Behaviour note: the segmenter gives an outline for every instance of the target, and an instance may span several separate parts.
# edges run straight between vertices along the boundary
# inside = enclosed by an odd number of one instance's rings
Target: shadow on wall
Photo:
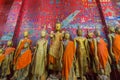
[[[2,29],[4,29],[4,25],[6,22],[8,15],[9,12],[11,7],[14,0],[0,0],[0,20],[1,18],[0,23],[0,37],[2,35],[4,30]]]

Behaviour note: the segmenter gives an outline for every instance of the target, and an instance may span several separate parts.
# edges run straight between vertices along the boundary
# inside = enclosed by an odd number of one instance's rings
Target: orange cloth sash
[[[113,50],[114,55],[115,55],[116,62],[117,64],[120,58],[120,35],[116,34],[114,39],[112,48]]]
[[[5,55],[3,54],[1,55],[0,56],[0,63],[5,59]]]
[[[70,41],[69,41],[65,49],[63,57],[63,65],[62,74],[65,78],[65,80],[68,80],[69,75],[71,67],[72,67],[72,64],[74,59],[75,51],[75,47],[74,42]]]
[[[49,55],[48,58],[48,64],[56,64],[56,59],[51,55]]]
[[[5,51],[5,53],[0,56],[0,62],[2,62],[5,58],[6,55],[8,55],[16,49],[11,47],[9,49],[8,47]]]
[[[91,55],[95,56],[94,55],[94,51],[95,47],[94,45],[94,41],[93,39],[91,43],[90,41],[90,51]]]
[[[98,44],[97,43],[98,56],[100,63],[103,69],[105,69],[108,59],[108,54],[109,56],[108,52],[107,45],[103,39],[101,37],[100,40]]]
[[[15,48],[10,47],[5,50],[5,55],[9,55],[11,52],[15,51]]]
[[[16,64],[16,69],[18,70],[24,68],[30,64],[32,59],[32,55],[31,50],[26,50],[22,55],[18,57]]]
[[[21,40],[21,41],[16,51],[14,59],[14,63],[16,63],[17,58],[19,54],[20,54],[22,49],[24,48],[24,44],[27,43],[31,44],[32,41],[29,39],[25,39]]]

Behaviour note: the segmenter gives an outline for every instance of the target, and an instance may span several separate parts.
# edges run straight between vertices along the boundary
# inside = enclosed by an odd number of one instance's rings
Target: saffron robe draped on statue
[[[22,69],[26,67],[31,63],[32,59],[32,54],[30,49],[28,49],[22,53],[21,51],[21,54],[18,58],[16,64],[16,70],[18,70]]]
[[[101,37],[97,44],[97,51],[100,64],[103,69],[105,69],[108,61],[108,56],[109,56],[108,52],[107,45],[103,39]]]
[[[70,41],[69,41],[65,49],[63,56],[63,65],[62,74],[64,78],[65,76],[65,80],[68,80],[70,74],[70,70],[72,67],[73,62],[75,54],[75,47],[74,42]]]
[[[14,48],[12,48],[10,47],[6,49],[4,54],[0,55],[0,62],[2,62],[4,60],[6,55],[8,55],[16,49]]]
[[[3,55],[0,55],[0,64],[5,58],[5,54],[1,54]]]
[[[9,55],[11,52],[15,51],[15,48],[9,47],[5,50],[5,55]]]
[[[112,47],[114,55],[115,55],[116,62],[117,64],[120,59],[120,35],[116,34],[114,38],[114,39]]]
[[[56,32],[54,36],[54,38],[51,42],[49,52],[49,57],[48,55],[49,59],[48,61],[49,65],[49,69],[54,70],[60,71],[62,66],[61,65],[61,61],[63,53],[63,49],[62,38],[62,33],[60,33]]]
[[[4,76],[9,75],[11,71],[10,70],[10,69],[12,66],[13,57],[15,49],[16,48],[10,47],[6,48],[5,51],[4,55],[5,55],[4,59],[2,63],[2,75]]]
[[[94,40],[90,41],[92,42],[89,41],[90,49],[90,54],[93,56],[95,56],[94,52],[95,52]]]
[[[27,43],[31,44],[33,42],[29,39],[22,39],[19,43],[19,44],[15,53],[14,60],[14,65],[16,63],[18,55],[20,54],[22,49],[24,48],[24,44]]]

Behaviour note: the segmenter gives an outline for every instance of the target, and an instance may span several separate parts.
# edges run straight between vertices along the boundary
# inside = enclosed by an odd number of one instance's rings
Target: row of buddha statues
[[[7,80],[7,76],[11,74],[13,74],[11,78],[9,79],[14,80],[87,80],[87,78],[86,74],[89,72],[93,72],[97,74],[99,76],[95,79],[91,79],[94,80],[110,80],[111,65],[114,64],[115,68],[119,70],[120,65],[119,60],[120,62],[120,28],[109,27],[108,32],[109,30],[108,39],[108,43],[105,42],[103,38],[102,38],[99,30],[97,30],[93,32],[88,32],[88,36],[86,37],[82,37],[83,33],[82,29],[78,28],[76,32],[77,33],[77,37],[72,40],[71,40],[70,36],[71,36],[69,32],[67,31],[63,33],[60,32],[61,28],[61,23],[56,23],[56,31],[50,33],[50,43],[46,38],[46,31],[44,30],[41,31],[41,37],[37,42],[33,52],[31,45],[32,45],[32,40],[28,38],[29,34],[27,30],[24,33],[24,38],[20,40],[18,45],[17,48],[13,48],[13,43],[11,40],[7,42],[7,47],[3,49],[2,45],[1,47],[0,45],[0,77],[5,79]],[[47,78],[49,74],[50,78]],[[48,43],[50,44],[48,47]]]

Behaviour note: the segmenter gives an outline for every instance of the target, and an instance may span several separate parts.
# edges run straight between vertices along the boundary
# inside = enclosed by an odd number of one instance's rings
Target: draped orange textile
[[[100,40],[98,44],[97,43],[98,56],[100,63],[103,69],[105,69],[108,59],[108,52],[107,45],[103,39],[104,38],[100,38]]]
[[[115,55],[116,62],[117,64],[120,59],[120,35],[116,34],[114,39],[112,48],[113,50],[114,55]]]
[[[32,56],[31,49],[30,51],[29,49],[25,51],[22,55],[18,57],[16,64],[16,69],[18,70],[24,68],[30,64],[32,60]]]
[[[49,55],[48,58],[48,63],[51,64],[56,64],[56,59],[51,55]]]
[[[15,54],[14,61],[15,64],[17,59],[17,58],[21,51],[24,47],[24,44],[27,43],[31,44],[33,42],[29,39],[23,39],[19,42],[21,43],[19,44]]]
[[[65,49],[63,57],[63,65],[62,74],[64,78],[65,76],[65,80],[68,80],[69,76],[70,70],[71,69],[74,58],[75,52],[75,46],[73,41],[69,41]]]
[[[2,62],[5,58],[6,55],[8,55],[15,50],[15,48],[9,47],[10,48],[6,48],[5,53],[0,56],[0,62]]]
[[[15,51],[15,48],[9,47],[7,49],[6,47],[5,54],[5,55],[9,55],[11,52]]]
[[[89,41],[90,45],[90,49],[91,55],[95,56],[93,55],[95,55],[94,52],[95,46],[94,45],[94,41],[93,39],[90,43]]]
[[[5,55],[3,54],[1,55],[0,56],[0,63],[5,59]]]

